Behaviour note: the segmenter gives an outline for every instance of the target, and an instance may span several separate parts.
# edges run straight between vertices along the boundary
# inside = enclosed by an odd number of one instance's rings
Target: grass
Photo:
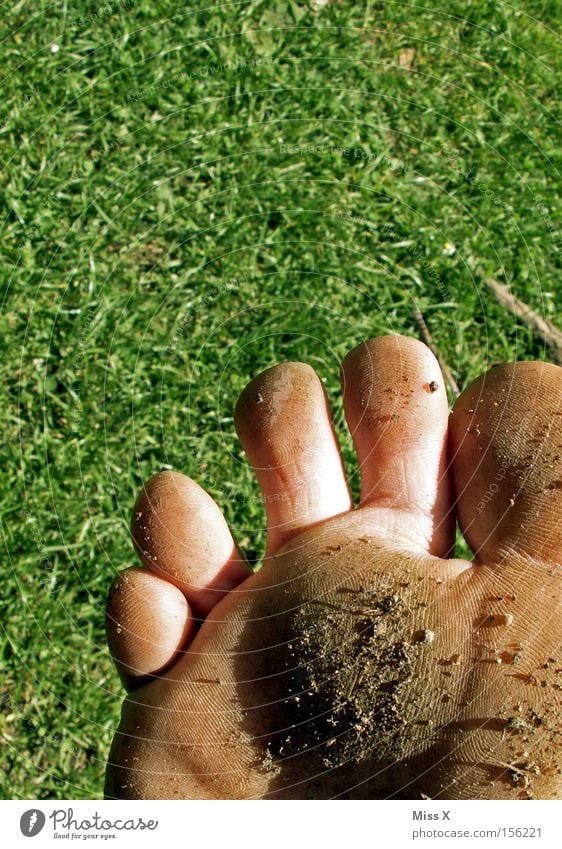
[[[3,66],[0,139],[2,216],[1,411],[3,473],[0,500],[3,541],[0,720],[3,797],[99,797],[110,739],[118,718],[121,690],[104,642],[103,607],[114,572],[134,561],[127,530],[129,513],[142,480],[168,466],[194,476],[218,498],[242,545],[254,560],[264,550],[263,507],[233,431],[232,410],[238,392],[254,373],[282,359],[308,360],[325,379],[355,491],[358,483],[338,395],[338,360],[362,338],[390,331],[416,335],[413,310],[418,306],[460,385],[502,359],[548,357],[548,352],[494,302],[482,279],[491,273],[544,316],[554,318],[559,284],[557,97],[559,3],[548,0],[412,3],[331,1],[325,5],[267,0],[213,5],[137,1],[38,3],[15,2],[2,14]]]

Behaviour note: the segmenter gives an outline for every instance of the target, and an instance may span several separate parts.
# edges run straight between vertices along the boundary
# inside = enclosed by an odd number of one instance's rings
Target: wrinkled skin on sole
[[[207,622],[203,654],[197,637],[187,654],[168,674],[130,696],[110,760],[125,765],[111,774],[107,794],[120,797],[191,798],[423,798],[556,798],[561,765],[559,731],[559,633],[534,627],[537,606],[552,613],[560,598],[560,576],[554,569],[513,558],[501,570],[450,561],[386,549],[352,517],[334,521],[292,544],[246,582],[241,595],[228,596],[214,611],[213,621]],[[144,763],[140,774],[134,770],[135,757]]]
[[[164,674],[151,678],[127,697],[109,760],[105,795],[115,798],[332,798],[551,799],[561,797],[562,750],[560,732],[561,655],[560,486],[560,371],[553,366],[525,363],[494,370],[471,386],[457,402],[450,425],[449,452],[459,525],[476,554],[474,562],[431,556],[408,538],[409,522],[401,516],[391,534],[385,526],[388,509],[375,503],[319,523],[295,536],[267,558],[261,571],[244,581],[212,609],[193,640]],[[541,384],[541,404],[528,402],[529,388]],[[506,387],[511,387],[509,398],[501,400]]]

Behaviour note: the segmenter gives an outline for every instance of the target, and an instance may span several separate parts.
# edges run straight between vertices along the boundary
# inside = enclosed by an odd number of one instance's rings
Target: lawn
[[[482,281],[491,274],[546,318],[554,319],[560,294],[559,167],[560,4],[554,0],[413,3],[330,0],[324,3],[259,0],[211,5],[142,0],[38,3],[11,2],[0,24],[3,64],[0,112],[1,280],[2,473],[0,512],[3,543],[0,712],[2,797],[100,797],[109,743],[119,715],[121,689],[105,645],[103,611],[107,589],[115,572],[135,561],[128,537],[128,517],[141,482],[160,468],[174,468],[195,477],[219,500],[243,549],[258,563],[264,545],[264,507],[233,431],[232,411],[237,394],[253,374],[283,359],[311,362],[325,380],[355,492],[358,479],[338,393],[338,361],[359,340],[384,332],[418,333],[413,311],[421,309],[437,346],[460,386],[502,359],[549,358],[549,351],[497,303]]]

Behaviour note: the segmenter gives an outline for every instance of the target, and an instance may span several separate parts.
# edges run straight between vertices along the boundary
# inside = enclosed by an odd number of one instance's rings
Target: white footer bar
[[[18,801],[0,801],[1,844],[6,847],[77,846],[114,846],[118,849],[149,847],[171,849],[175,847],[265,849],[397,849],[407,846],[424,847],[498,847],[544,849],[562,846],[562,803],[534,801],[516,802],[457,802],[351,801],[341,802],[300,801],[290,802],[174,801],[111,802],[99,801]]]

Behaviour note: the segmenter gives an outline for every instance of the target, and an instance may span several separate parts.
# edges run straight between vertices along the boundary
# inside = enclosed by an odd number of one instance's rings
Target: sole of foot
[[[361,471],[361,503],[353,507],[322,383],[310,367],[296,362],[277,366],[254,379],[240,397],[235,416],[239,436],[257,476],[268,512],[267,554],[261,571],[251,575],[218,507],[196,483],[174,471],[156,475],[144,488],[133,511],[132,536],[144,568],[127,570],[115,579],[108,606],[108,643],[129,693],[109,758],[105,795],[112,798],[558,798],[561,788],[560,697],[561,419],[562,370],[553,365],[526,362],[497,367],[475,381],[459,398],[450,417],[439,367],[428,350],[414,340],[392,335],[365,342],[347,356],[341,369],[344,404]],[[475,555],[472,563],[452,557],[455,518]]]

